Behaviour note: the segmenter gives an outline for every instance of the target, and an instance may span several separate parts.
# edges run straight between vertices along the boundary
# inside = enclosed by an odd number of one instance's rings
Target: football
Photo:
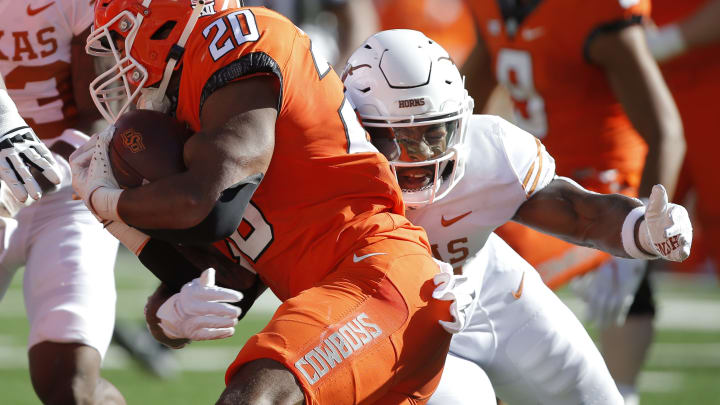
[[[183,123],[166,114],[150,110],[135,110],[123,114],[115,124],[115,130],[109,148],[109,159],[113,174],[121,187],[126,188],[132,188],[185,170],[183,160],[183,147],[185,142],[192,134],[191,130]]]

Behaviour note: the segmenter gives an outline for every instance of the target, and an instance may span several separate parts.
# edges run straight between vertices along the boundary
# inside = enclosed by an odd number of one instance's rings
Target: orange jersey
[[[475,43],[475,34],[474,23],[466,5],[460,0],[374,0],[378,14],[381,30],[396,29],[412,29],[420,31],[446,49],[457,65],[462,65],[472,50]]]
[[[597,29],[620,24],[633,24],[649,14],[649,0],[592,0],[542,0],[523,18],[512,16],[508,9],[504,15],[497,0],[468,0],[475,18],[479,33],[488,48],[497,80],[508,88],[513,101],[517,124],[542,139],[548,150],[557,160],[557,174],[575,177],[578,171],[589,169],[600,171],[615,169],[627,173],[641,173],[647,151],[645,142],[632,126],[622,107],[613,94],[604,72],[586,58],[585,49],[588,40]]]
[[[385,158],[370,144],[349,103],[345,100],[341,80],[328,64],[312,51],[310,39],[283,16],[266,8],[250,8],[229,10],[201,18],[186,46],[176,117],[189,123],[193,129],[200,130],[199,115],[204,101],[213,91],[234,80],[260,74],[276,76],[280,87],[273,157],[264,179],[256,191],[236,233],[216,245],[228,255],[254,269],[282,301],[310,287],[329,273],[348,255],[362,246],[360,241],[396,227],[413,227],[402,216],[404,209],[399,188]],[[429,249],[424,232],[417,227],[412,239]]]

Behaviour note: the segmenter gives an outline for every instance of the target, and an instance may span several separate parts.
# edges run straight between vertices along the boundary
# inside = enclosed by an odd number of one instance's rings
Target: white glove
[[[681,262],[689,256],[692,242],[692,227],[687,210],[682,206],[668,202],[668,196],[663,186],[658,184],[653,187],[645,212],[645,221],[640,225],[639,234],[639,240],[641,245],[646,251],[654,253],[667,260]]]
[[[42,194],[41,188],[30,172],[30,167],[34,167],[40,171],[42,175],[55,185],[60,184],[61,180],[60,168],[47,147],[37,137],[33,131],[19,114],[16,107],[5,89],[0,89],[0,179],[4,181],[16,199],[20,202],[25,202],[29,196],[35,200],[39,199]]]
[[[440,268],[441,272],[435,275],[433,280],[436,287],[432,295],[433,298],[438,300],[451,301],[450,311],[453,321],[451,322],[439,320],[440,325],[449,333],[453,334],[461,332],[470,322],[479,294],[477,290],[478,286],[473,283],[466,275],[454,275],[452,266],[444,262],[434,259]]]
[[[114,132],[114,126],[110,125],[100,132],[92,136],[89,141],[75,151],[70,156],[70,163],[73,179],[72,184],[75,191],[92,213],[102,220],[110,220],[121,221],[117,213],[117,204],[122,191],[112,173],[108,155],[108,148]]]
[[[683,53],[686,49],[686,43],[678,26],[671,24],[658,29],[652,26],[645,27],[645,34],[648,47],[652,55],[657,61],[662,62],[673,58]]]
[[[241,313],[241,309],[227,303],[240,301],[243,297],[242,293],[234,290],[215,286],[215,271],[212,267],[204,271],[201,276],[184,285],[179,293],[173,295],[161,305],[157,312],[157,316],[161,320],[159,324],[166,336],[172,339],[209,340],[228,338],[234,334],[234,328]]]
[[[635,259],[613,258],[598,269],[573,279],[570,284],[570,288],[587,304],[585,320],[601,328],[613,325],[622,325],[625,321],[636,292],[647,268],[647,261]]]

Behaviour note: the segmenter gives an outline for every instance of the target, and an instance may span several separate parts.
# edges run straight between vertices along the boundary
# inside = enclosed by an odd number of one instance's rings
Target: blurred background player
[[[473,18],[469,8],[464,0],[373,0],[377,14],[380,30],[399,29],[412,29],[422,32],[446,49],[457,66],[463,66],[466,60],[476,43],[476,38]],[[506,89],[498,85],[494,90],[482,111],[502,116],[509,120],[512,116],[512,108]]]
[[[717,143],[715,117],[718,111],[717,96],[720,92],[720,17],[720,0],[688,0],[684,1],[654,0],[652,6],[652,18],[657,27],[648,24],[646,31],[649,48],[660,64],[661,69],[681,114],[687,146],[687,151],[675,199],[680,202],[694,195],[694,209],[697,240],[689,265],[672,266],[685,271],[702,271],[708,269],[708,265],[716,271],[720,270],[716,246],[720,246],[720,205],[717,201],[717,191],[720,187],[720,178],[709,174],[715,171],[714,162]]]
[[[377,31],[377,18],[373,5],[373,0],[247,0],[243,2],[245,6],[264,6],[274,10],[285,16],[307,33],[313,41],[315,49],[333,66],[343,66],[347,58],[357,45]]]
[[[555,175],[555,162],[538,139],[497,116],[471,115],[473,105],[459,72],[445,50],[417,30],[388,30],[372,35],[351,57],[343,73],[346,95],[353,104],[374,145],[387,157],[397,176],[410,220],[427,230],[436,258],[449,262],[468,279],[464,288],[475,289],[477,299],[453,316],[461,321],[445,327],[458,332],[451,343],[451,354],[475,364],[487,373],[499,397],[513,404],[539,403],[548,404],[623,403],[599,352],[578,320],[541,281],[538,273],[491,231],[511,219],[581,245],[594,247],[621,257],[632,257],[638,243],[663,258],[682,262],[689,254],[692,232],[686,209],[669,203],[663,187],[655,186],[647,210],[638,200],[618,194],[602,194],[586,191],[571,180]],[[452,362],[445,369],[455,376],[443,379],[437,393],[447,402],[454,393],[453,403],[473,403],[480,397],[478,382],[463,376]],[[663,246],[680,234],[675,253],[657,251],[648,240]],[[644,212],[647,220],[639,225],[635,236],[636,221],[641,221]]]
[[[649,1],[604,0],[589,2],[577,1],[467,0],[476,21],[478,43],[463,69],[467,77],[468,89],[481,110],[493,88],[499,83],[507,87],[512,98],[516,124],[543,140],[549,152],[558,159],[557,174],[571,178],[590,190],[600,192],[618,192],[632,196],[647,197],[653,184],[665,184],[672,197],[684,151],[682,127],[677,109],[657,67],[647,48],[641,22],[648,17]],[[634,260],[610,259],[607,254],[581,247],[574,247],[516,224],[508,224],[497,232],[536,268],[549,286],[556,288],[576,276],[600,267],[578,285],[581,297],[587,301],[590,315],[602,328],[600,339],[607,364],[628,404],[636,400],[635,383],[652,339],[654,305],[644,265]],[[624,313],[629,310],[631,316],[623,323]]]
[[[3,218],[4,228],[3,246],[0,252],[0,294],[4,294],[16,270],[25,265],[23,287],[26,310],[30,327],[28,350],[30,375],[35,392],[43,403],[125,404],[124,399],[114,386],[100,377],[100,366],[111,339],[115,310],[115,293],[113,273],[117,243],[102,227],[80,201],[73,201],[69,167],[66,160],[75,147],[84,143],[98,116],[89,95],[88,87],[94,71],[92,59],[85,54],[83,47],[92,22],[93,8],[87,1],[57,0],[48,2],[2,3],[0,14],[4,35],[0,36],[0,72],[22,118],[52,150],[61,172],[62,182],[56,191],[48,193],[31,205],[20,208],[13,219]],[[9,150],[5,144],[1,153]]]

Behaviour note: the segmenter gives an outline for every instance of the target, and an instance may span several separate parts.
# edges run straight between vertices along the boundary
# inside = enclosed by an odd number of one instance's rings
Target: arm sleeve
[[[555,161],[538,138],[510,123],[502,119],[498,119],[498,130],[496,134],[500,139],[510,166],[528,199],[551,182],[555,174]]]
[[[140,229],[149,236],[171,243],[193,245],[212,243],[230,236],[240,224],[245,210],[254,192],[263,178],[262,172],[251,176],[223,191],[214,208],[202,222],[193,227],[185,229]]]

